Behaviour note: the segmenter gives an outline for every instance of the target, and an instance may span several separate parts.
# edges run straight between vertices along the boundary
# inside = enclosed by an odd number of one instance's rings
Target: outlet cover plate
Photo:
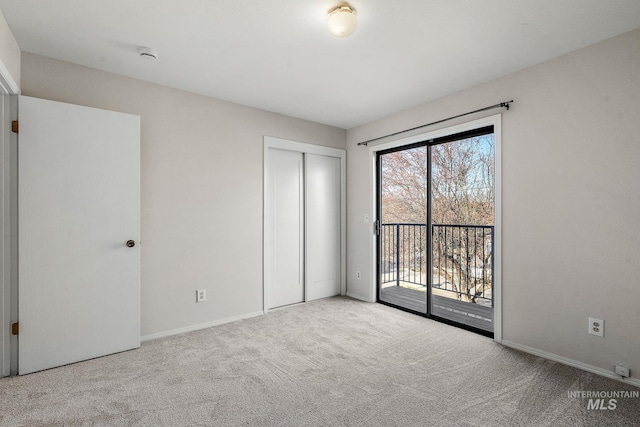
[[[589,320],[589,328],[588,333],[596,336],[603,337],[604,333],[604,320],[590,317]]]
[[[202,289],[204,290],[197,290],[196,293],[196,302],[198,303],[206,301],[206,289]]]
[[[616,365],[615,368],[615,373],[621,376],[622,377],[629,377],[630,375],[630,373],[629,368],[625,367],[621,365]]]

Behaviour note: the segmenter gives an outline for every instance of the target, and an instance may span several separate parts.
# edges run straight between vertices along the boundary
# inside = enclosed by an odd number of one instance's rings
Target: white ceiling
[[[640,27],[640,0],[349,0],[358,13],[359,25],[355,33],[348,38],[338,38],[328,33],[325,24],[327,11],[340,4],[338,0],[58,0],[0,0],[0,7],[22,50],[246,105],[347,129],[464,89],[571,51]],[[144,45],[159,51],[159,60],[154,62],[138,58],[138,49]]]

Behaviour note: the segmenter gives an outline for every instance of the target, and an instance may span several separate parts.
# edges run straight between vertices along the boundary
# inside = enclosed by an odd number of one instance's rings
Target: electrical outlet
[[[361,272],[359,271],[357,271],[356,274],[357,279],[360,280],[361,278]]]
[[[603,337],[604,333],[604,320],[600,319],[592,318],[590,316],[589,321],[589,328],[588,333],[596,336]]]
[[[197,290],[196,293],[196,302],[198,303],[206,301],[206,289],[201,289],[203,290]]]
[[[629,368],[625,367],[621,365],[616,365],[615,368],[615,373],[621,376],[622,377],[629,377],[630,375],[630,373]]]
[[[364,214],[364,221],[365,223],[369,223],[370,219],[370,218],[369,214]]]

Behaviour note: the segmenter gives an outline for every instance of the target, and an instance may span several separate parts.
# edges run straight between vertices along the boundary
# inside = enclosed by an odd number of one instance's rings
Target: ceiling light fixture
[[[350,35],[355,31],[357,24],[356,12],[348,5],[343,5],[338,7],[337,7],[330,12],[327,19],[327,29],[334,35],[340,37],[345,37]]]

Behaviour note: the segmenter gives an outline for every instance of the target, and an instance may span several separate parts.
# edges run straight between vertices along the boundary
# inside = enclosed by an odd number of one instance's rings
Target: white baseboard
[[[362,301],[367,302],[373,302],[375,301],[370,301],[369,298],[364,297],[360,295],[355,294],[348,292],[347,291],[346,296]]]
[[[505,346],[531,354],[566,365],[599,375],[617,380],[640,388],[640,379],[633,377],[625,378],[618,375],[614,372],[568,358],[520,344],[506,340],[502,340],[501,344]]]
[[[218,320],[189,326],[170,330],[152,334],[141,336],[141,342],[152,340],[156,339],[203,329],[245,319],[259,316],[265,313],[262,311],[255,312],[226,318]]]

